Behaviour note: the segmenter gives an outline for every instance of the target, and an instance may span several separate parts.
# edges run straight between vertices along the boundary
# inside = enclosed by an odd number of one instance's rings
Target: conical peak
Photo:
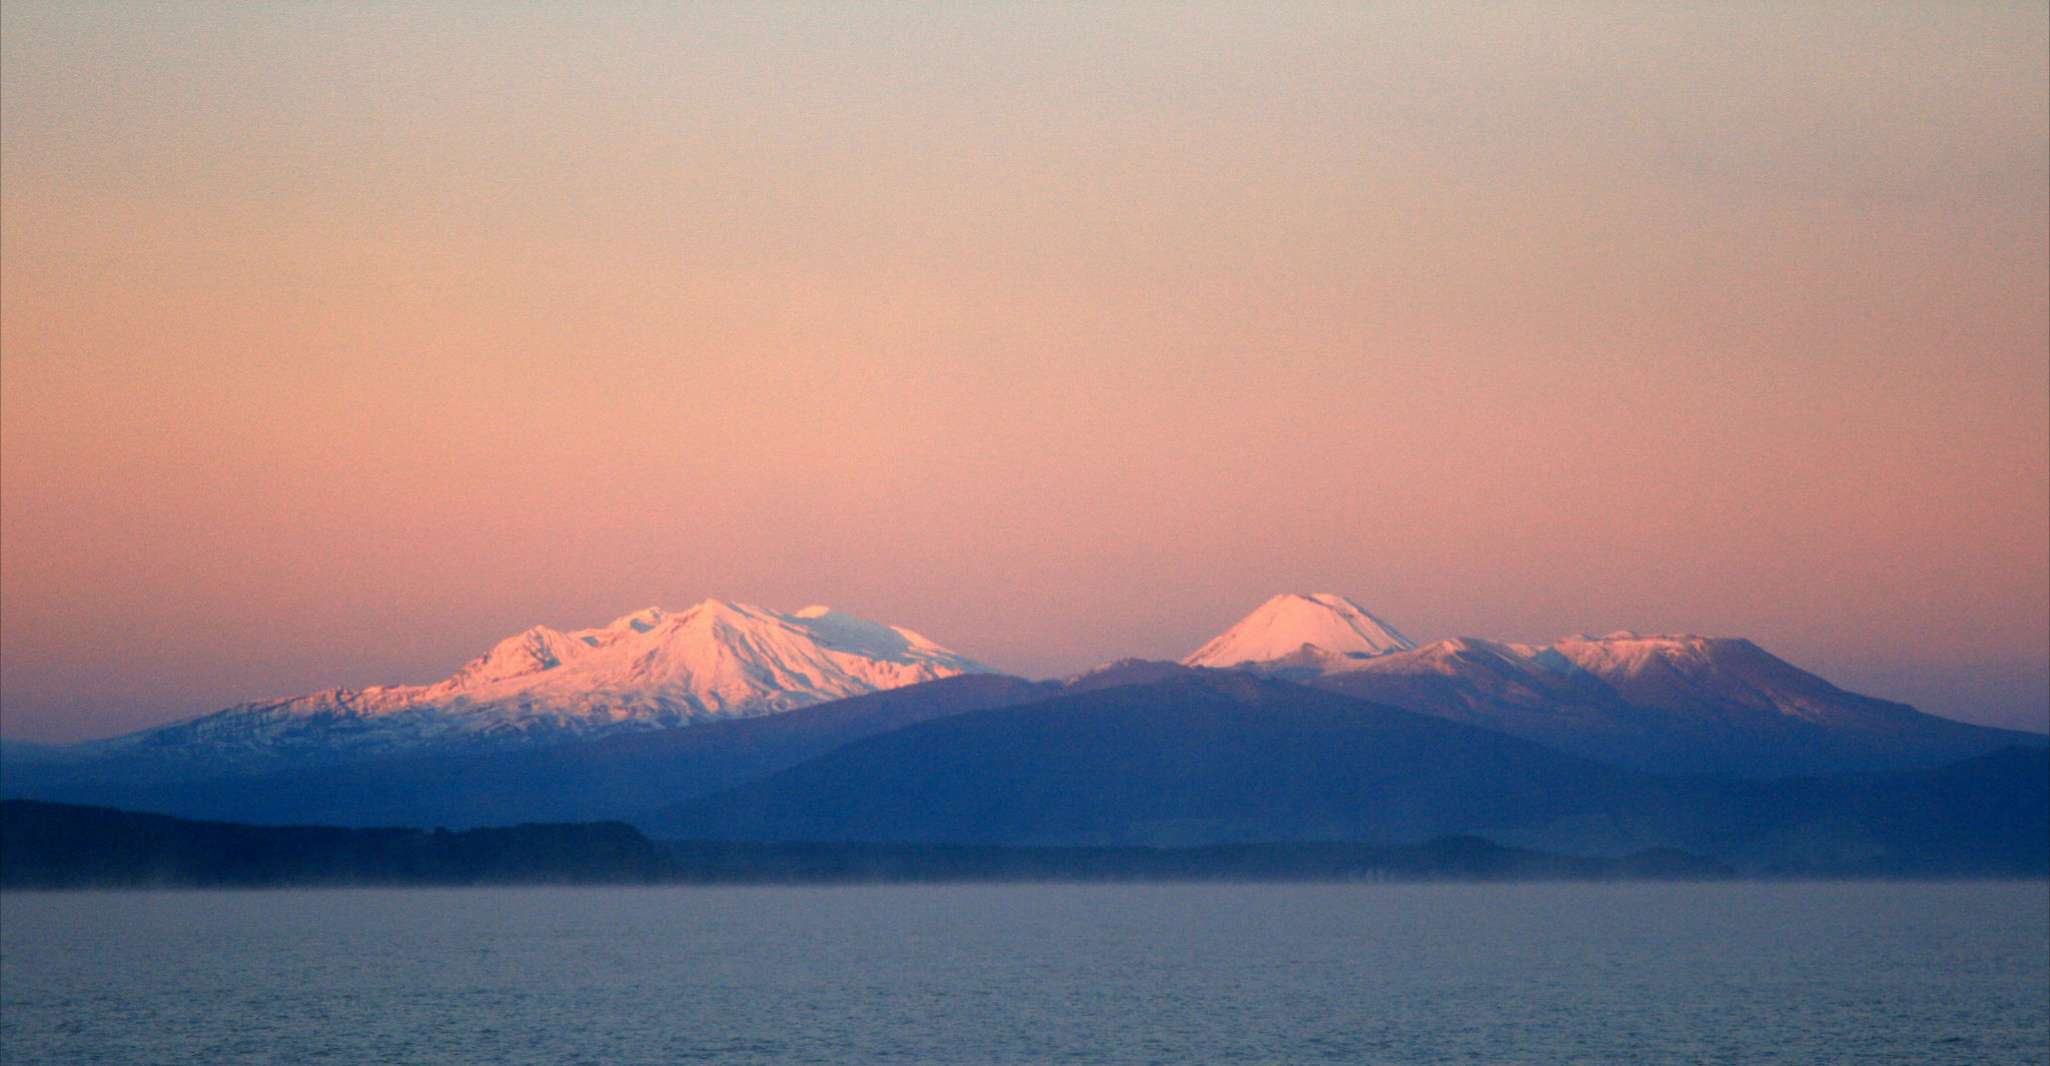
[[[1361,658],[1414,648],[1415,642],[1347,597],[1328,593],[1276,595],[1183,661],[1189,665],[1223,667],[1265,663],[1307,655],[1337,658]]]

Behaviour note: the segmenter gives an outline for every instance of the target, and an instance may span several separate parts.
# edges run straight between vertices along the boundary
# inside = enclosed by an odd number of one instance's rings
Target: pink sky
[[[430,680],[529,623],[573,627],[714,595],[786,608],[819,601],[912,627],[1004,669],[1044,676],[1127,655],[1178,657],[1276,591],[1343,591],[1419,639],[1467,633],[1526,640],[1621,628],[1741,634],[1844,685],[1965,719],[2043,729],[2050,719],[2050,31],[2043,5],[1601,7],[670,8],[60,6],[9,0],[0,21],[0,728],[8,738],[74,739],[327,685]]]

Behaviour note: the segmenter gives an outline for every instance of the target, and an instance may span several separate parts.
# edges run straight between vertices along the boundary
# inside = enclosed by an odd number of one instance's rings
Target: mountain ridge
[[[587,630],[533,626],[505,638],[434,684],[329,690],[283,701],[258,702],[111,740],[64,747],[0,744],[0,785],[5,794],[236,820],[481,825],[506,818],[551,820],[626,817],[746,782],[877,733],[956,713],[1131,685],[1256,689],[1262,678],[1288,681],[1389,708],[1489,730],[1607,765],[1657,773],[1715,773],[1757,778],[1936,766],[2012,745],[2041,748],[2050,738],[1968,725],[1841,689],[1743,639],[1620,631],[1532,645],[1464,637],[1418,643],[1345,596],[1277,595],[1183,663],[1120,659],[1062,681],[1033,682],[997,675],[916,633],[815,605],[787,613],[712,599],[681,613],[646,607]],[[1277,657],[1257,662],[1239,656],[1261,648]],[[1186,664],[1207,659],[1234,660],[1230,667]]]
[[[2014,745],[2050,744],[2041,736],[1959,722],[1842,689],[1777,657],[1747,638],[1617,631],[1533,645],[1462,636],[1376,650],[1334,651],[1308,642],[1292,650],[1283,647],[1302,633],[1345,631],[1364,610],[1348,599],[1320,596],[1275,597],[1183,662],[1221,658],[1208,651],[1249,626],[1266,633],[1275,605],[1287,600],[1289,629],[1283,638],[1268,641],[1266,659],[1238,661],[1227,668],[1293,680],[1381,704],[1499,730],[1578,755],[1657,772],[1728,772],[1751,776],[1779,776],[1826,771],[1930,766]]]
[[[790,613],[710,598],[680,613],[653,607],[623,615],[606,625],[566,632],[538,624],[501,640],[442,680],[427,684],[332,688],[297,696],[241,703],[208,714],[72,747],[87,756],[155,755],[236,760],[391,751],[431,744],[492,745],[646,729],[771,713],[968,673],[987,673],[990,669],[906,628],[886,625],[816,605]]]

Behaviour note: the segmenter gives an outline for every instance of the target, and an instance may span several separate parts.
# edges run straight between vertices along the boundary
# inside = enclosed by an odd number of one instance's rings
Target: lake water
[[[1980,884],[944,886],[7,894],[0,897],[0,1053],[6,1063],[560,1063],[777,1062],[1147,1063],[1584,1061],[2044,1063],[2050,1044],[2050,889],[2041,883]]]

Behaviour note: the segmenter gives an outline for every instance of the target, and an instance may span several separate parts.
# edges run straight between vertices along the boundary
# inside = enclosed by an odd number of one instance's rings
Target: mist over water
[[[2050,1035],[2050,914],[2043,882],[1957,884],[913,886],[850,888],[379,890],[0,895],[0,1051],[8,1062],[124,1064],[298,1061],[467,1063],[656,1062],[1240,1062],[1365,1061],[2040,1062]]]

